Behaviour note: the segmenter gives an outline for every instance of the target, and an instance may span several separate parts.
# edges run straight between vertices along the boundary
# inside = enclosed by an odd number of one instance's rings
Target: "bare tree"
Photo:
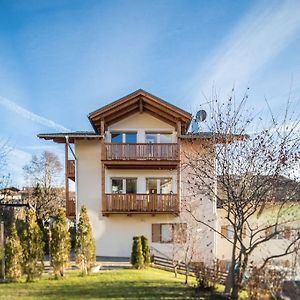
[[[279,249],[274,253],[266,253],[257,269],[263,269],[269,261],[280,258],[293,253],[298,249],[300,236],[299,231],[299,185],[296,181],[299,168],[300,149],[299,136],[299,117],[289,113],[290,103],[282,114],[281,118],[275,118],[270,110],[269,123],[265,114],[263,118],[252,116],[246,108],[247,95],[245,95],[241,102],[236,106],[233,96],[224,104],[214,101],[209,126],[209,133],[203,133],[195,134],[190,137],[191,146],[186,151],[184,160],[186,176],[190,193],[195,199],[211,199],[213,205],[217,204],[222,211],[227,223],[232,229],[232,237],[226,236],[216,225],[216,219],[203,219],[199,218],[193,207],[187,208],[196,221],[206,226],[231,244],[231,262],[229,282],[227,292],[232,286],[231,295],[232,299],[237,299],[245,276],[251,255],[260,249],[276,236],[285,234],[285,225],[289,225],[290,234],[283,249]],[[272,213],[272,217],[256,222],[270,207],[275,208]],[[292,183],[286,189],[287,182]],[[278,189],[279,185],[284,189]]]
[[[62,170],[62,166],[57,155],[49,151],[45,151],[39,156],[33,155],[31,161],[23,168],[26,176],[30,184],[33,188],[29,188],[27,192],[32,205],[35,209],[37,218],[40,224],[48,220],[49,216],[53,216],[58,208],[64,206],[64,196],[62,188],[59,187],[60,179],[60,175]]]

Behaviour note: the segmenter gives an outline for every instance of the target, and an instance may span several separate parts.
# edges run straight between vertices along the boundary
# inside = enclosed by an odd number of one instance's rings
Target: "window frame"
[[[122,180],[122,193],[115,193],[118,194],[137,194],[138,180],[138,178],[136,177],[110,177],[110,190],[113,195],[112,186],[112,181],[115,180]],[[127,182],[126,182],[128,179],[133,180],[137,181],[136,182],[136,193],[127,193]]]
[[[116,144],[123,144],[121,143],[130,144],[135,144],[137,143],[138,133],[137,131],[111,131],[110,134],[110,142]],[[126,134],[135,134],[136,136],[136,142],[127,142],[126,139]],[[114,135],[115,134],[120,134],[122,138],[121,137],[122,141],[120,142],[113,142],[112,139],[112,135]]]
[[[156,138],[157,142],[153,144],[156,144],[172,144],[173,142],[173,132],[165,131],[160,132],[150,131],[145,131],[145,143],[150,143],[148,142],[147,141],[147,134],[148,134],[156,135]],[[169,134],[171,138],[170,142],[164,142],[162,143],[161,140],[161,135],[164,134],[166,135]]]
[[[187,241],[187,223],[152,223],[152,243],[169,244],[175,243],[178,244],[185,244]],[[162,238],[162,226],[170,226],[172,231],[171,233],[172,239],[169,241],[163,241]],[[180,228],[178,227],[184,228],[184,238],[181,239],[181,240],[175,237],[175,232],[176,228]],[[153,225],[158,226],[159,226],[159,241],[153,241]]]

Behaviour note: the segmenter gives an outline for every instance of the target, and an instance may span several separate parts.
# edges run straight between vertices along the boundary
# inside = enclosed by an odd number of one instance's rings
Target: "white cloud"
[[[203,97],[203,93],[208,95],[213,85],[219,93],[229,92],[233,86],[240,88],[245,88],[251,81],[256,73],[279,54],[282,50],[290,45],[295,39],[299,37],[300,25],[300,1],[289,0],[285,1],[273,2],[269,1],[261,2],[255,7],[241,20],[230,34],[225,37],[224,41],[210,57],[203,67],[197,71],[194,78],[191,83],[192,88],[189,96],[193,99],[199,99]]]
[[[57,131],[70,131],[67,128],[53,121],[38,115],[34,113],[29,111],[22,107],[18,105],[14,102],[6,98],[0,96],[0,105],[1,105],[10,110],[18,114],[27,119],[44,126],[53,129]]]

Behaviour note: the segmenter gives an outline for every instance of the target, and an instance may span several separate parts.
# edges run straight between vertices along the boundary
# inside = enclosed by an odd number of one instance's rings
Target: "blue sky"
[[[29,161],[32,154],[48,149],[62,156],[63,146],[36,139],[36,133],[69,130],[91,130],[86,114],[137,89],[142,88],[193,113],[210,95],[213,86],[221,96],[227,96],[234,85],[240,95],[250,86],[250,105],[259,110],[263,109],[265,96],[274,110],[278,112],[291,91],[291,98],[299,114],[300,84],[300,1],[212,1],[175,1],[126,1],[28,0],[0,1],[0,140],[8,141],[13,150],[9,153],[8,166],[14,185],[20,186],[24,184],[22,166]]]

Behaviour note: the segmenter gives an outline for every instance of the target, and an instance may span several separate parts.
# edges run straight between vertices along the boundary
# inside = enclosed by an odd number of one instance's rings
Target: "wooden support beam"
[[[69,204],[68,206],[69,198],[69,190],[68,173],[68,144],[66,140],[65,145],[65,188],[66,206],[66,215],[68,218],[69,214]]]
[[[182,129],[181,122],[179,119],[177,122],[177,135],[178,137],[181,135]]]
[[[100,134],[103,135],[104,135],[105,131],[105,126],[104,119],[101,119],[100,124]]]
[[[141,97],[139,100],[139,112],[142,113],[143,113],[143,101]]]

